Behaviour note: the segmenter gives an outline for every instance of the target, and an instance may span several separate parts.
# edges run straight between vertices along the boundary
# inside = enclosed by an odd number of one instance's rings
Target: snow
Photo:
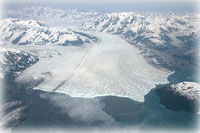
[[[199,100],[200,98],[200,84],[193,82],[180,82],[182,83],[175,84],[171,86],[171,89],[175,92],[179,93],[181,95],[186,97],[191,100]]]
[[[158,84],[168,83],[167,77],[171,73],[166,70],[162,70],[158,69],[147,63],[141,54],[139,50],[122,39],[120,37],[108,34],[96,33],[95,35],[102,39],[100,43],[95,45],[86,45],[82,47],[77,47],[71,46],[67,47],[35,46],[31,47],[25,46],[17,47],[22,50],[38,56],[40,58],[39,62],[25,70],[17,79],[19,81],[26,81],[36,79],[45,79],[45,81],[38,86],[33,89],[39,89],[45,91],[53,91],[67,94],[73,97],[80,97],[91,98],[99,96],[115,95],[116,96],[127,97],[137,101],[144,102],[144,96],[153,88]]]
[[[58,27],[60,27],[61,23],[65,28],[66,26],[68,27],[71,25],[75,25],[80,26],[84,20],[85,21],[89,19],[89,18],[93,18],[98,16],[102,14],[101,12],[91,11],[86,11],[74,9],[64,10],[58,8],[42,7],[27,7],[25,8],[24,8],[16,10],[9,10],[5,12],[4,13],[7,18],[15,18],[28,20],[30,19],[34,19],[51,26]]]
[[[92,98],[98,96],[112,95],[126,97],[142,102],[144,101],[144,96],[153,88],[158,84],[168,83],[167,77],[171,72],[164,69],[158,69],[147,63],[143,56],[139,53],[141,52],[133,46],[129,44],[118,36],[111,35],[104,32],[113,31],[110,33],[122,32],[121,35],[131,30],[132,34],[135,33],[135,36],[124,36],[125,39],[131,39],[130,42],[138,37],[139,38],[148,39],[157,45],[165,43],[165,39],[161,39],[161,35],[167,35],[175,45],[182,42],[177,38],[177,35],[189,35],[193,32],[197,32],[199,28],[195,29],[195,25],[198,21],[196,17],[176,16],[174,14],[164,17],[161,15],[144,16],[130,12],[123,12],[121,13],[111,13],[103,15],[97,19],[93,19],[83,25],[84,28],[98,31],[102,31],[105,33],[91,33],[101,38],[101,42],[99,44],[91,45],[86,45],[79,47],[70,46],[66,47],[52,46],[49,45],[58,45],[63,44],[67,41],[76,41],[80,37],[82,41],[86,41],[88,38],[80,35],[70,29],[59,29],[51,28],[33,20],[28,20],[21,21],[13,19],[4,20],[2,30],[5,28],[6,34],[2,34],[0,38],[5,38],[11,36],[10,41],[20,36],[20,28],[25,28],[29,34],[25,34],[19,41],[21,43],[31,40],[31,44],[46,44],[46,46],[5,46],[7,47],[11,47],[25,51],[39,57],[39,62],[24,70],[17,80],[25,82],[33,80],[44,79],[44,82],[34,88],[46,91],[53,91],[67,94],[74,97],[81,97]],[[13,27],[19,26],[18,30],[13,33],[8,30],[13,28],[11,27],[7,28],[10,23],[14,23]],[[158,60],[152,59],[155,63],[159,64]],[[95,22],[100,22],[96,27]],[[190,25],[194,25],[194,27],[190,29]],[[165,32],[160,29],[161,26],[165,31]],[[180,22],[186,23],[181,25]],[[45,40],[49,40],[46,43]]]
[[[67,28],[61,30],[55,28],[51,28],[35,20],[26,20],[10,19],[7,19],[0,21],[0,39],[4,41],[6,41],[13,44],[25,45],[29,44],[36,45],[77,45],[77,41],[81,45],[85,43],[89,43],[97,41],[97,40],[98,39],[91,35],[81,35],[85,33],[80,32],[81,34],[77,32]]]
[[[179,36],[188,36],[192,34],[193,33],[197,33],[200,29],[198,23],[199,25],[199,16],[197,15],[179,15],[168,13],[169,14],[163,13],[151,14],[144,16],[146,15],[140,15],[139,13],[127,12],[121,12],[119,13],[109,13],[102,15],[97,18],[90,18],[92,19],[88,21],[90,22],[85,22],[83,25],[83,29],[87,30],[104,32],[108,32],[114,34],[119,34],[123,36],[123,38],[124,38],[130,42],[134,42],[136,39],[138,43],[139,42],[143,40],[145,37],[145,41],[147,39],[156,44],[163,45],[170,42],[166,39],[165,41],[165,36],[169,37],[172,41],[172,44],[176,45],[179,44],[184,43],[180,40],[176,38]],[[130,33],[134,34],[135,35],[130,35]],[[152,38],[152,37],[156,37],[157,38]]]
[[[27,53],[17,49],[13,48],[7,48],[0,46],[0,79],[4,78],[4,74],[6,74],[8,72],[12,72],[17,73],[24,70],[25,69],[31,65],[37,62],[38,60],[38,58]]]
[[[17,53],[21,52],[20,51],[15,49],[9,48],[5,48],[1,46],[0,47],[0,63],[3,64],[4,64],[4,53],[9,51]],[[3,77],[3,70],[1,64],[0,67],[0,73],[1,71],[0,76],[1,78],[1,74]]]

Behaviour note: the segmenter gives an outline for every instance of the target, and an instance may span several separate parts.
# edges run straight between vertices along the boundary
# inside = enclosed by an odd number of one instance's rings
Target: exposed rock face
[[[160,98],[160,103],[168,109],[176,111],[184,111],[193,113],[197,113],[199,111],[200,95],[200,84],[193,82],[180,82],[182,83],[175,84],[157,89],[156,92]]]
[[[182,70],[189,70],[194,69],[193,67],[196,63],[196,59],[200,57],[197,53],[199,36],[199,29],[198,25],[199,21],[199,17],[194,15],[178,15],[171,13],[165,13],[151,14],[147,15],[137,14],[133,12],[122,12],[120,13],[110,13],[102,15],[97,19],[92,19],[88,22],[83,24],[84,29],[93,31],[97,31],[121,36],[124,39],[133,45],[139,48],[143,52],[141,52],[145,57],[149,63],[157,67],[165,68],[169,69],[173,71]]]
[[[1,67],[0,71],[2,75],[3,78],[5,76],[3,76],[4,74],[20,72],[24,70],[34,64],[38,62],[39,60],[39,58],[30,54],[26,52],[25,52],[15,49],[6,48],[0,47],[0,61]]]
[[[27,114],[29,110],[26,105],[22,100],[25,96],[25,92],[22,88],[21,86],[17,86],[14,82],[15,78],[18,74],[19,73],[31,66],[39,61],[39,58],[28,53],[20,50],[0,47],[0,77],[0,82],[4,81],[1,89],[1,93],[4,93],[3,97],[2,102],[0,105],[0,111],[4,113],[3,114],[0,118],[0,127],[11,129],[16,127],[26,119],[27,115]]]
[[[163,13],[159,14],[155,14],[145,15],[137,14],[133,12],[123,12],[119,13],[110,13],[102,15],[97,19],[96,18],[92,18],[89,22],[83,24],[84,28],[88,30],[98,31],[103,32],[120,35],[129,42],[132,43],[140,43],[140,45],[145,45],[150,48],[155,48],[159,50],[164,50],[166,49],[166,45],[173,45],[174,47],[184,45],[191,45],[197,40],[199,32],[198,24],[199,22],[199,17],[194,15],[181,15],[183,16],[168,13],[168,14]]]
[[[180,94],[180,95],[185,97],[189,100],[199,100],[200,98],[200,84],[193,82],[181,82],[181,83],[173,85],[171,87],[174,92]]]
[[[87,34],[85,33],[74,31],[68,28],[62,30],[54,29],[56,28],[51,28],[35,20],[26,20],[10,19],[6,19],[1,21],[0,22],[0,39],[4,41],[19,45],[60,45],[64,46],[73,45],[80,45],[97,42],[98,39],[92,35]]]

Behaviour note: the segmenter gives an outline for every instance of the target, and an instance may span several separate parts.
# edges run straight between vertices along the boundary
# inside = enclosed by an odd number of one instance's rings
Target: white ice
[[[103,96],[112,95],[131,98],[131,99],[142,102],[144,101],[144,96],[157,84],[167,83],[168,82],[167,78],[170,72],[165,70],[161,70],[154,67],[146,62],[143,56],[141,55],[139,50],[117,36],[101,33],[94,34],[102,39],[101,43],[90,45],[86,45],[82,47],[71,46],[67,47],[57,46],[27,46],[17,47],[23,50],[39,56],[40,60],[39,62],[25,70],[19,77],[18,79],[23,81],[28,80],[44,78],[45,80],[43,83],[33,89],[39,89],[45,91],[53,91],[67,94],[73,97],[81,97],[92,98],[98,96]]]

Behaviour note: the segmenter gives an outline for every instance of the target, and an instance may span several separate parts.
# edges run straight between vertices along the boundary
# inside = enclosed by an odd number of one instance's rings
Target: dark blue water
[[[143,103],[132,100],[128,98],[118,97],[114,96],[98,97],[105,105],[103,109],[106,113],[113,117],[115,121],[113,128],[117,127],[122,129],[130,127],[133,128],[138,128],[142,130],[155,129],[185,129],[183,130],[190,129],[195,129],[197,125],[197,119],[200,117],[197,115],[182,111],[175,111],[169,110],[163,107],[159,102],[159,98],[154,90],[164,85],[157,85],[157,87],[153,89],[145,96],[145,100]],[[75,129],[90,128],[97,127],[102,128],[103,122],[98,122],[91,124],[86,123],[88,122],[79,122],[72,119],[66,114],[60,113],[60,108],[54,105],[47,99],[43,99],[38,95],[46,93],[48,92],[37,90],[32,90],[27,93],[26,90],[20,89],[21,92],[15,90],[15,92],[13,91],[9,99],[17,99],[23,101],[28,108],[27,115],[26,119],[19,124],[13,131],[17,131],[21,129],[25,129],[46,128],[50,127],[57,128]],[[182,81],[196,81],[196,73],[192,72],[176,72],[169,76],[170,83],[174,83]],[[12,81],[13,86],[9,86],[11,90],[17,86]],[[59,93],[48,93],[51,95],[57,94]],[[95,100],[91,98],[90,100]],[[58,94],[63,95],[65,94]]]
[[[177,71],[172,74],[168,76],[168,79],[171,84],[185,81],[195,82],[199,82],[197,78],[198,76],[198,75],[197,71]]]
[[[110,97],[105,101],[106,105],[107,105],[105,109],[108,114],[111,114],[119,123],[120,121],[123,126],[126,125],[133,126],[138,126],[142,129],[166,128],[175,129],[195,129],[197,125],[197,120],[199,119],[199,115],[193,114],[187,112],[181,111],[174,111],[166,109],[166,108],[159,103],[159,98],[157,94],[156,95],[155,90],[161,87],[166,86],[164,85],[157,85],[157,87],[151,90],[145,97],[145,102],[143,103],[139,103],[129,99],[130,100],[124,98],[114,97]],[[168,84],[165,85],[186,81],[197,82],[197,73],[194,71],[179,71],[169,75],[168,80],[171,82]],[[118,115],[112,115],[113,112]],[[116,111],[116,110],[120,110],[121,111]],[[119,115],[120,113],[123,115]]]

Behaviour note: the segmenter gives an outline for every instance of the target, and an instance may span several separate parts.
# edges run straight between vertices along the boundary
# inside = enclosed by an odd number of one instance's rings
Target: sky
[[[37,6],[52,7],[64,9],[75,8],[82,10],[88,10],[109,11],[148,11],[169,12],[169,11],[176,12],[193,12],[197,10],[197,4],[198,0],[2,0],[4,1],[4,5],[6,9],[19,9],[24,7]]]
[[[80,2],[84,2],[88,3],[86,2],[95,3],[105,3],[112,2],[112,3],[116,2],[114,3],[119,2],[127,2],[131,3],[130,2],[134,3],[139,2],[174,2],[172,3],[177,2],[195,2],[198,0],[6,0],[4,1],[13,2],[34,2],[32,1],[37,2],[56,2],[54,1],[58,2],[73,3],[71,2],[75,3]]]

